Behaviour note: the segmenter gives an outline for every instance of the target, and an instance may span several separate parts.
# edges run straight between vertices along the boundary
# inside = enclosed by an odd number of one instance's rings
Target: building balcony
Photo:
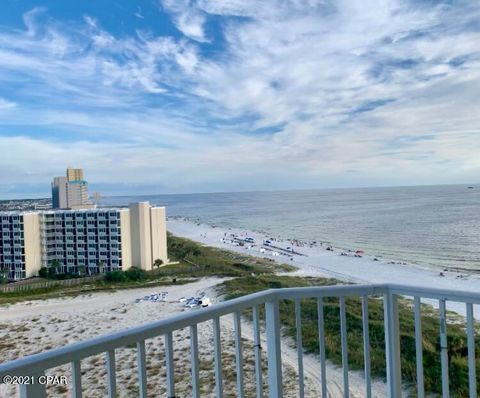
[[[339,330],[343,379],[338,386],[345,397],[350,397],[349,379],[351,374],[349,368],[346,309],[349,304],[346,299],[356,297],[361,299],[361,317],[358,321],[348,318],[349,322],[355,321],[362,325],[363,348],[357,348],[363,353],[364,361],[363,377],[365,398],[372,396],[369,322],[381,322],[384,330],[387,395],[391,398],[400,398],[405,392],[402,384],[400,334],[398,302],[400,296],[411,298],[415,332],[415,362],[416,382],[412,387],[418,397],[425,397],[423,361],[422,314],[421,300],[438,303],[438,337],[440,352],[441,374],[438,381],[443,397],[449,397],[449,355],[447,333],[446,302],[464,303],[466,312],[466,344],[465,351],[468,355],[468,389],[470,398],[477,397],[474,315],[474,305],[480,304],[480,294],[386,284],[378,285],[359,285],[274,289],[264,291],[214,305],[204,309],[189,312],[141,326],[19,359],[0,365],[0,378],[7,376],[22,376],[31,380],[36,380],[52,368],[71,363],[71,379],[72,397],[82,397],[82,360],[102,353],[105,358],[105,375],[109,398],[117,396],[116,368],[115,363],[116,350],[126,346],[136,346],[138,391],[139,397],[158,396],[158,391],[150,391],[147,377],[147,362],[146,341],[161,336],[165,338],[165,366],[157,372],[166,372],[166,382],[167,396],[174,397],[176,388],[173,333],[186,328],[190,331],[190,373],[193,398],[200,397],[200,365],[197,326],[208,321],[213,327],[212,349],[214,362],[210,365],[215,375],[215,396],[220,397],[224,396],[222,365],[223,360],[221,339],[222,317],[233,316],[234,330],[236,397],[245,397],[242,323],[252,321],[256,396],[264,396],[264,384],[268,385],[268,397],[273,398],[283,397],[281,334],[279,302],[289,301],[295,303],[292,322],[295,326],[297,359],[295,376],[299,397],[304,397],[304,351],[302,343],[302,300],[315,299],[319,358],[318,371],[321,381],[321,397],[329,397],[327,389],[328,375],[325,346],[325,330],[329,325],[325,323],[324,310],[327,300],[334,298],[338,304],[340,324]],[[38,383],[21,385],[20,394],[22,398],[46,398],[45,385]],[[369,313],[369,297],[383,301],[383,314]],[[263,381],[262,356],[267,358],[267,379]],[[242,317],[247,310],[250,315]]]

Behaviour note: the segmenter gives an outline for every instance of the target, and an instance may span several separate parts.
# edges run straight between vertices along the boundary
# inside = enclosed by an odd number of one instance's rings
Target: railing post
[[[324,321],[324,317],[323,298],[318,296],[317,303],[318,320],[319,342],[320,366],[321,368],[322,398],[327,398],[327,388],[326,365],[325,342]]]
[[[450,397],[449,387],[448,354],[447,331],[446,312],[446,304],[445,300],[439,300],[440,324],[440,349],[441,361],[442,383],[442,397],[446,398]]]
[[[116,390],[116,369],[115,354],[115,350],[114,349],[107,351],[106,356],[107,378],[108,398],[116,398],[117,395]]]
[[[244,386],[243,363],[242,335],[241,330],[241,315],[239,311],[234,313],[234,320],[235,342],[235,351],[237,379],[237,397],[244,398]]]
[[[474,321],[473,303],[466,303],[467,325],[467,335],[468,357],[469,383],[469,394],[470,398],[477,397],[476,367],[475,352],[475,336]]]
[[[190,326],[190,345],[191,357],[190,359],[191,363],[192,385],[192,396],[195,398],[200,398],[199,369],[199,363],[198,340],[198,333],[197,324],[195,324]]]
[[[221,336],[220,321],[219,317],[215,317],[213,325],[214,349],[215,373],[215,389],[216,393],[215,394],[216,398],[223,398],[223,381],[222,366],[221,343]]]
[[[267,301],[265,305],[266,313],[266,326],[267,348],[269,397],[274,398],[283,397],[282,386],[282,376],[281,355],[280,332],[280,322],[279,303],[276,299],[275,301]]]
[[[72,362],[72,397],[75,398],[82,398],[82,393],[81,372],[81,364],[79,360],[76,360]]]
[[[372,394],[371,387],[371,368],[370,347],[369,324],[368,296],[362,296],[362,317],[363,333],[364,355],[364,364],[365,386],[365,398],[371,398]]]
[[[32,375],[33,381],[31,384],[20,384],[20,398],[47,398],[46,392],[46,388],[45,384],[41,384],[38,379],[40,376],[44,376],[44,372],[34,375]]]
[[[256,398],[263,398],[263,390],[262,367],[261,341],[260,330],[260,323],[259,308],[256,304],[252,310],[253,323],[254,327],[254,336],[255,358],[255,365],[256,387]]]
[[[400,337],[399,328],[398,305],[398,296],[389,292],[384,295],[384,312],[385,334],[386,358],[387,375],[388,395],[389,398],[397,398],[401,397],[401,373],[400,350]]]
[[[174,359],[173,340],[173,336],[172,332],[168,332],[165,336],[165,353],[166,351],[165,359],[166,363],[167,389],[167,398],[171,398],[175,396],[175,384]]]
[[[417,385],[417,398],[424,398],[424,381],[423,358],[423,347],[422,330],[421,307],[421,300],[419,296],[414,296],[414,311],[415,333],[416,357],[416,363]]]
[[[145,342],[146,341],[142,340],[137,342],[137,363],[138,373],[139,395],[140,398],[147,398],[147,384],[146,363]]]

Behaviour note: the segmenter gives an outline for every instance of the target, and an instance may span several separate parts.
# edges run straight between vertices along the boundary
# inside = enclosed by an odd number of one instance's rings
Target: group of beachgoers
[[[365,251],[361,249],[344,249],[336,248],[328,242],[316,241],[304,241],[295,238],[285,239],[280,236],[274,237],[269,232],[263,231],[257,231],[253,233],[248,231],[233,233],[232,228],[228,228],[228,232],[224,232],[224,236],[220,238],[221,243],[235,246],[239,246],[247,250],[258,249],[259,253],[266,256],[264,258],[274,262],[272,257],[283,256],[288,256],[292,262],[295,255],[305,256],[305,254],[296,250],[299,248],[313,248],[320,247],[327,251],[338,253],[339,256],[361,258],[366,255]],[[467,273],[463,273],[457,269],[452,269],[446,268],[437,274],[440,277],[455,276],[456,279],[465,279],[471,276]],[[405,266],[409,264],[404,261],[386,261],[380,256],[372,256],[371,260],[377,262],[381,261],[389,265],[400,265]],[[207,239],[207,232],[200,234],[203,239]],[[256,241],[251,235],[260,234]],[[200,222],[194,221],[198,226],[202,225]],[[185,218],[179,218],[185,221],[191,221]],[[217,226],[211,226],[211,228],[217,228]]]
[[[140,298],[136,298],[135,303],[138,303],[143,301],[154,302],[165,302],[168,295],[168,294],[169,293],[167,291],[156,293],[151,293],[151,294]]]
[[[207,307],[211,305],[211,301],[209,297],[207,297],[206,293],[202,292],[199,296],[183,297],[180,298],[179,301],[186,309],[198,308],[202,308]],[[157,293],[152,293],[148,295],[135,299],[135,303],[146,302],[166,302],[168,291],[165,291]]]

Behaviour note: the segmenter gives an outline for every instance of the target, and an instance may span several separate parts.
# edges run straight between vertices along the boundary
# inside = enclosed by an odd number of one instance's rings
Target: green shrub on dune
[[[423,356],[425,389],[432,397],[441,394],[441,376],[438,311],[425,304],[422,309]],[[225,282],[218,288],[227,300],[271,288],[279,288],[344,284],[334,279],[280,276],[271,275],[267,276],[237,278]],[[467,341],[463,319],[456,315],[455,321],[448,324],[448,344],[450,387],[452,397],[468,397],[468,384]],[[414,320],[411,301],[400,298],[399,307],[400,336],[402,379],[406,388],[413,386],[409,390],[409,396],[415,396],[416,370],[416,358]],[[369,327],[371,370],[372,376],[382,379],[386,379],[385,346],[383,300],[373,297],[369,299]],[[363,370],[364,363],[363,340],[362,303],[360,298],[346,298],[347,333],[349,366],[351,370]],[[341,344],[339,302],[337,298],[324,298],[324,312],[325,345],[327,358],[335,364],[341,365]],[[301,301],[302,336],[304,352],[319,355],[317,299],[306,299]],[[295,339],[296,333],[294,301],[283,299],[280,303],[280,316],[284,334]],[[480,352],[480,337],[476,337],[476,351]],[[480,369],[480,357],[476,357],[476,368]],[[261,305],[260,312],[263,319],[263,309]]]

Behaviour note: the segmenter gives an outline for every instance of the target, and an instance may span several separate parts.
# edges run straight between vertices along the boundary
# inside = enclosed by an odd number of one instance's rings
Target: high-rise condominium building
[[[55,209],[72,209],[91,208],[92,206],[88,199],[88,183],[84,179],[84,174],[83,169],[67,168],[66,173],[66,177],[55,177],[52,186],[52,207]]]
[[[83,181],[84,179],[84,174],[83,169],[77,168],[67,168],[66,175],[69,182],[72,181]]]
[[[67,186],[67,208],[72,209],[85,208],[85,206],[91,206],[88,200],[88,183],[82,180],[68,181]]]
[[[0,212],[0,269],[11,281],[36,276],[41,267],[55,267],[57,272],[89,275],[116,270],[125,270],[134,266],[150,271],[156,259],[160,259],[164,264],[168,263],[165,207],[153,207],[147,202],[131,203],[128,208],[114,208],[44,211],[34,212]]]
[[[68,182],[66,177],[55,177],[52,183],[52,208],[57,209],[63,209],[68,208],[67,192]]]

